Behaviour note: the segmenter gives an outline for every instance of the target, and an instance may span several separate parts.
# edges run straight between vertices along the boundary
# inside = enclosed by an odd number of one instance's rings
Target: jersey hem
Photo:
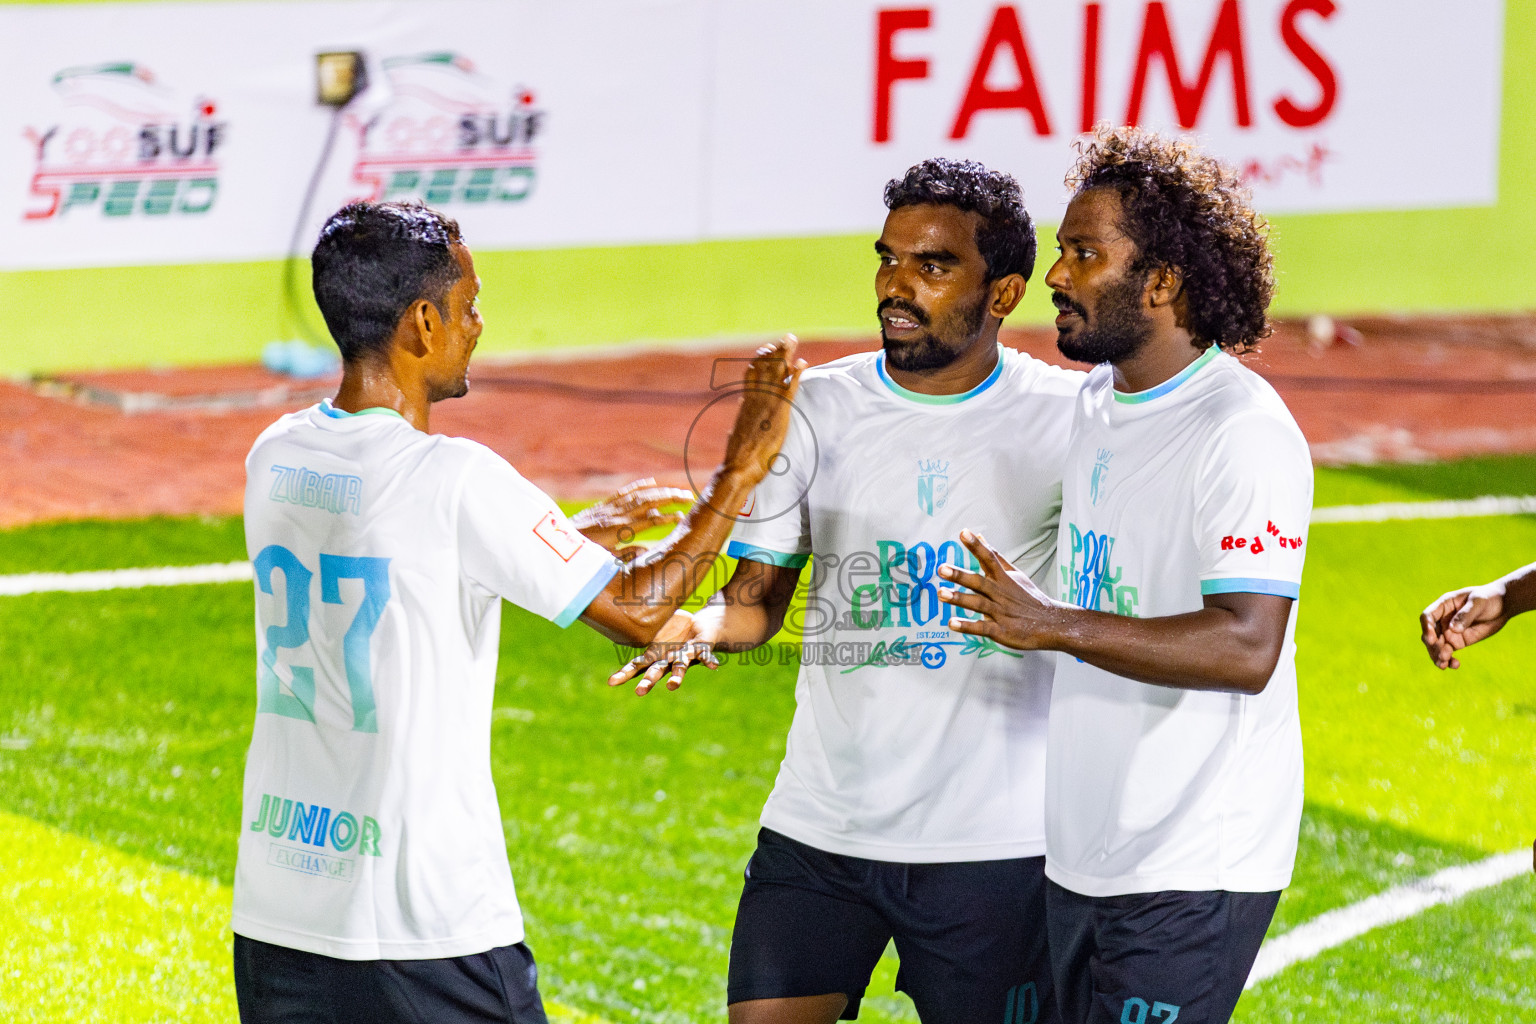
[[[1281,873],[1176,873],[1101,877],[1072,872],[1052,863],[1048,854],[1044,873],[1052,882],[1079,895],[1095,898],[1169,891],[1184,891],[1273,892],[1286,888],[1291,882],[1292,870]]]
[[[829,832],[797,822],[778,819],[765,811],[759,820],[762,826],[826,853],[890,863],[953,863],[1017,859],[1043,856],[1045,852],[1045,837],[1003,842],[945,845],[888,843]]]
[[[350,940],[312,934],[256,921],[235,914],[230,925],[234,932],[247,938],[292,949],[349,961],[428,959],[441,959],[478,954],[493,949],[524,941],[525,931],[520,918],[514,926],[491,929],[468,936],[456,936],[448,939],[406,941]]]
[[[552,621],[562,629],[567,628],[577,620],[591,604],[596,597],[608,584],[618,571],[617,561],[608,561],[598,571],[582,588],[561,612]]]
[[[802,568],[807,564],[810,555],[802,553],[784,553],[734,540],[729,543],[726,553],[729,557],[748,560],[790,568]]]
[[[1201,595],[1208,595],[1234,593],[1252,593],[1279,596],[1299,600],[1299,583],[1294,581],[1254,578],[1219,578],[1201,580]]]

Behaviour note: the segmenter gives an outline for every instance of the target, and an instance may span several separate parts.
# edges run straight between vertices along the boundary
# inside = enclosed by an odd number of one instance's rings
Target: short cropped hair
[[[1252,350],[1274,331],[1266,315],[1275,287],[1272,254],[1268,245],[1269,223],[1253,209],[1251,193],[1235,169],[1200,151],[1191,140],[1164,136],[1142,128],[1099,126],[1092,135],[1077,144],[1079,160],[1066,181],[1075,196],[1104,187],[1118,193],[1123,212],[1121,227],[1138,248],[1135,270],[1174,267],[1182,273],[1190,320],[1187,328],[1202,349],[1214,344],[1237,355]]]
[[[884,190],[885,205],[892,211],[906,206],[922,204],[947,205],[980,215],[981,221],[976,233],[976,244],[985,261],[989,282],[1013,274],[1021,274],[1027,282],[1033,272],[1037,251],[1036,229],[1023,203],[1022,190],[1013,175],[989,169],[979,162],[935,157],[911,167],[902,178],[889,181]]]
[[[401,317],[415,301],[426,299],[446,317],[447,295],[462,274],[450,248],[462,239],[457,222],[422,204],[410,202],[355,202],[340,209],[325,222],[312,255],[312,283],[317,304],[344,359],[349,362],[386,352]]]

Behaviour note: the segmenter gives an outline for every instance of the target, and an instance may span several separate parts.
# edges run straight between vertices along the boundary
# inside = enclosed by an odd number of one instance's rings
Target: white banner
[[[371,85],[335,120],[336,137],[299,236],[307,243],[325,215],[350,198],[422,198],[459,218],[473,246],[506,249],[873,231],[881,224],[883,182],[931,154],[972,157],[1017,175],[1038,218],[1058,217],[1074,137],[1098,119],[1197,132],[1206,146],[1242,167],[1266,213],[1484,205],[1496,201],[1503,0],[1462,0],[1453,14],[1430,0],[1054,0],[873,3],[854,0],[440,0],[436,2],[325,2],[0,6],[0,37],[12,42],[0,74],[0,269],[267,259],[284,255],[333,118],[314,101],[315,54],[335,49],[365,52]]]

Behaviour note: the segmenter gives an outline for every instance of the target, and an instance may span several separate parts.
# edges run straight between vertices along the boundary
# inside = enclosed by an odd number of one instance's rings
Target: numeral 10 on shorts
[[[259,659],[257,713],[270,713],[314,723],[315,682],[314,667],[291,664],[292,681],[285,694],[277,670],[277,650],[302,647],[310,641],[310,585],[314,575],[292,551],[280,545],[269,545],[258,554],[253,563],[257,585],[264,594],[274,594],[272,579],[275,570],[281,570],[285,583],[286,624],[268,626]],[[391,595],[387,558],[342,556],[323,553],[319,555],[321,602],[342,605],[340,580],[355,579],[363,582],[364,597],[342,641],[343,657],[353,713],[353,731],[377,733],[377,719],[370,659],[370,641]]]

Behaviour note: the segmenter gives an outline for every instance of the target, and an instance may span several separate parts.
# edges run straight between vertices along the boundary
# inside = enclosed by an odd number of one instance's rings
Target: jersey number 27
[[[257,583],[263,593],[271,595],[273,570],[282,570],[285,582],[286,623],[267,627],[258,667],[258,711],[314,722],[315,680],[313,667],[292,665],[291,693],[284,693],[276,670],[278,648],[297,648],[309,642],[310,586],[313,574],[294,553],[281,545],[269,545],[258,554],[253,563]],[[371,639],[391,594],[387,558],[342,556],[319,554],[321,600],[329,604],[342,604],[339,581],[349,578],[363,581],[364,599],[343,639],[343,656],[353,712],[353,731],[377,733],[377,719],[370,659]]]

